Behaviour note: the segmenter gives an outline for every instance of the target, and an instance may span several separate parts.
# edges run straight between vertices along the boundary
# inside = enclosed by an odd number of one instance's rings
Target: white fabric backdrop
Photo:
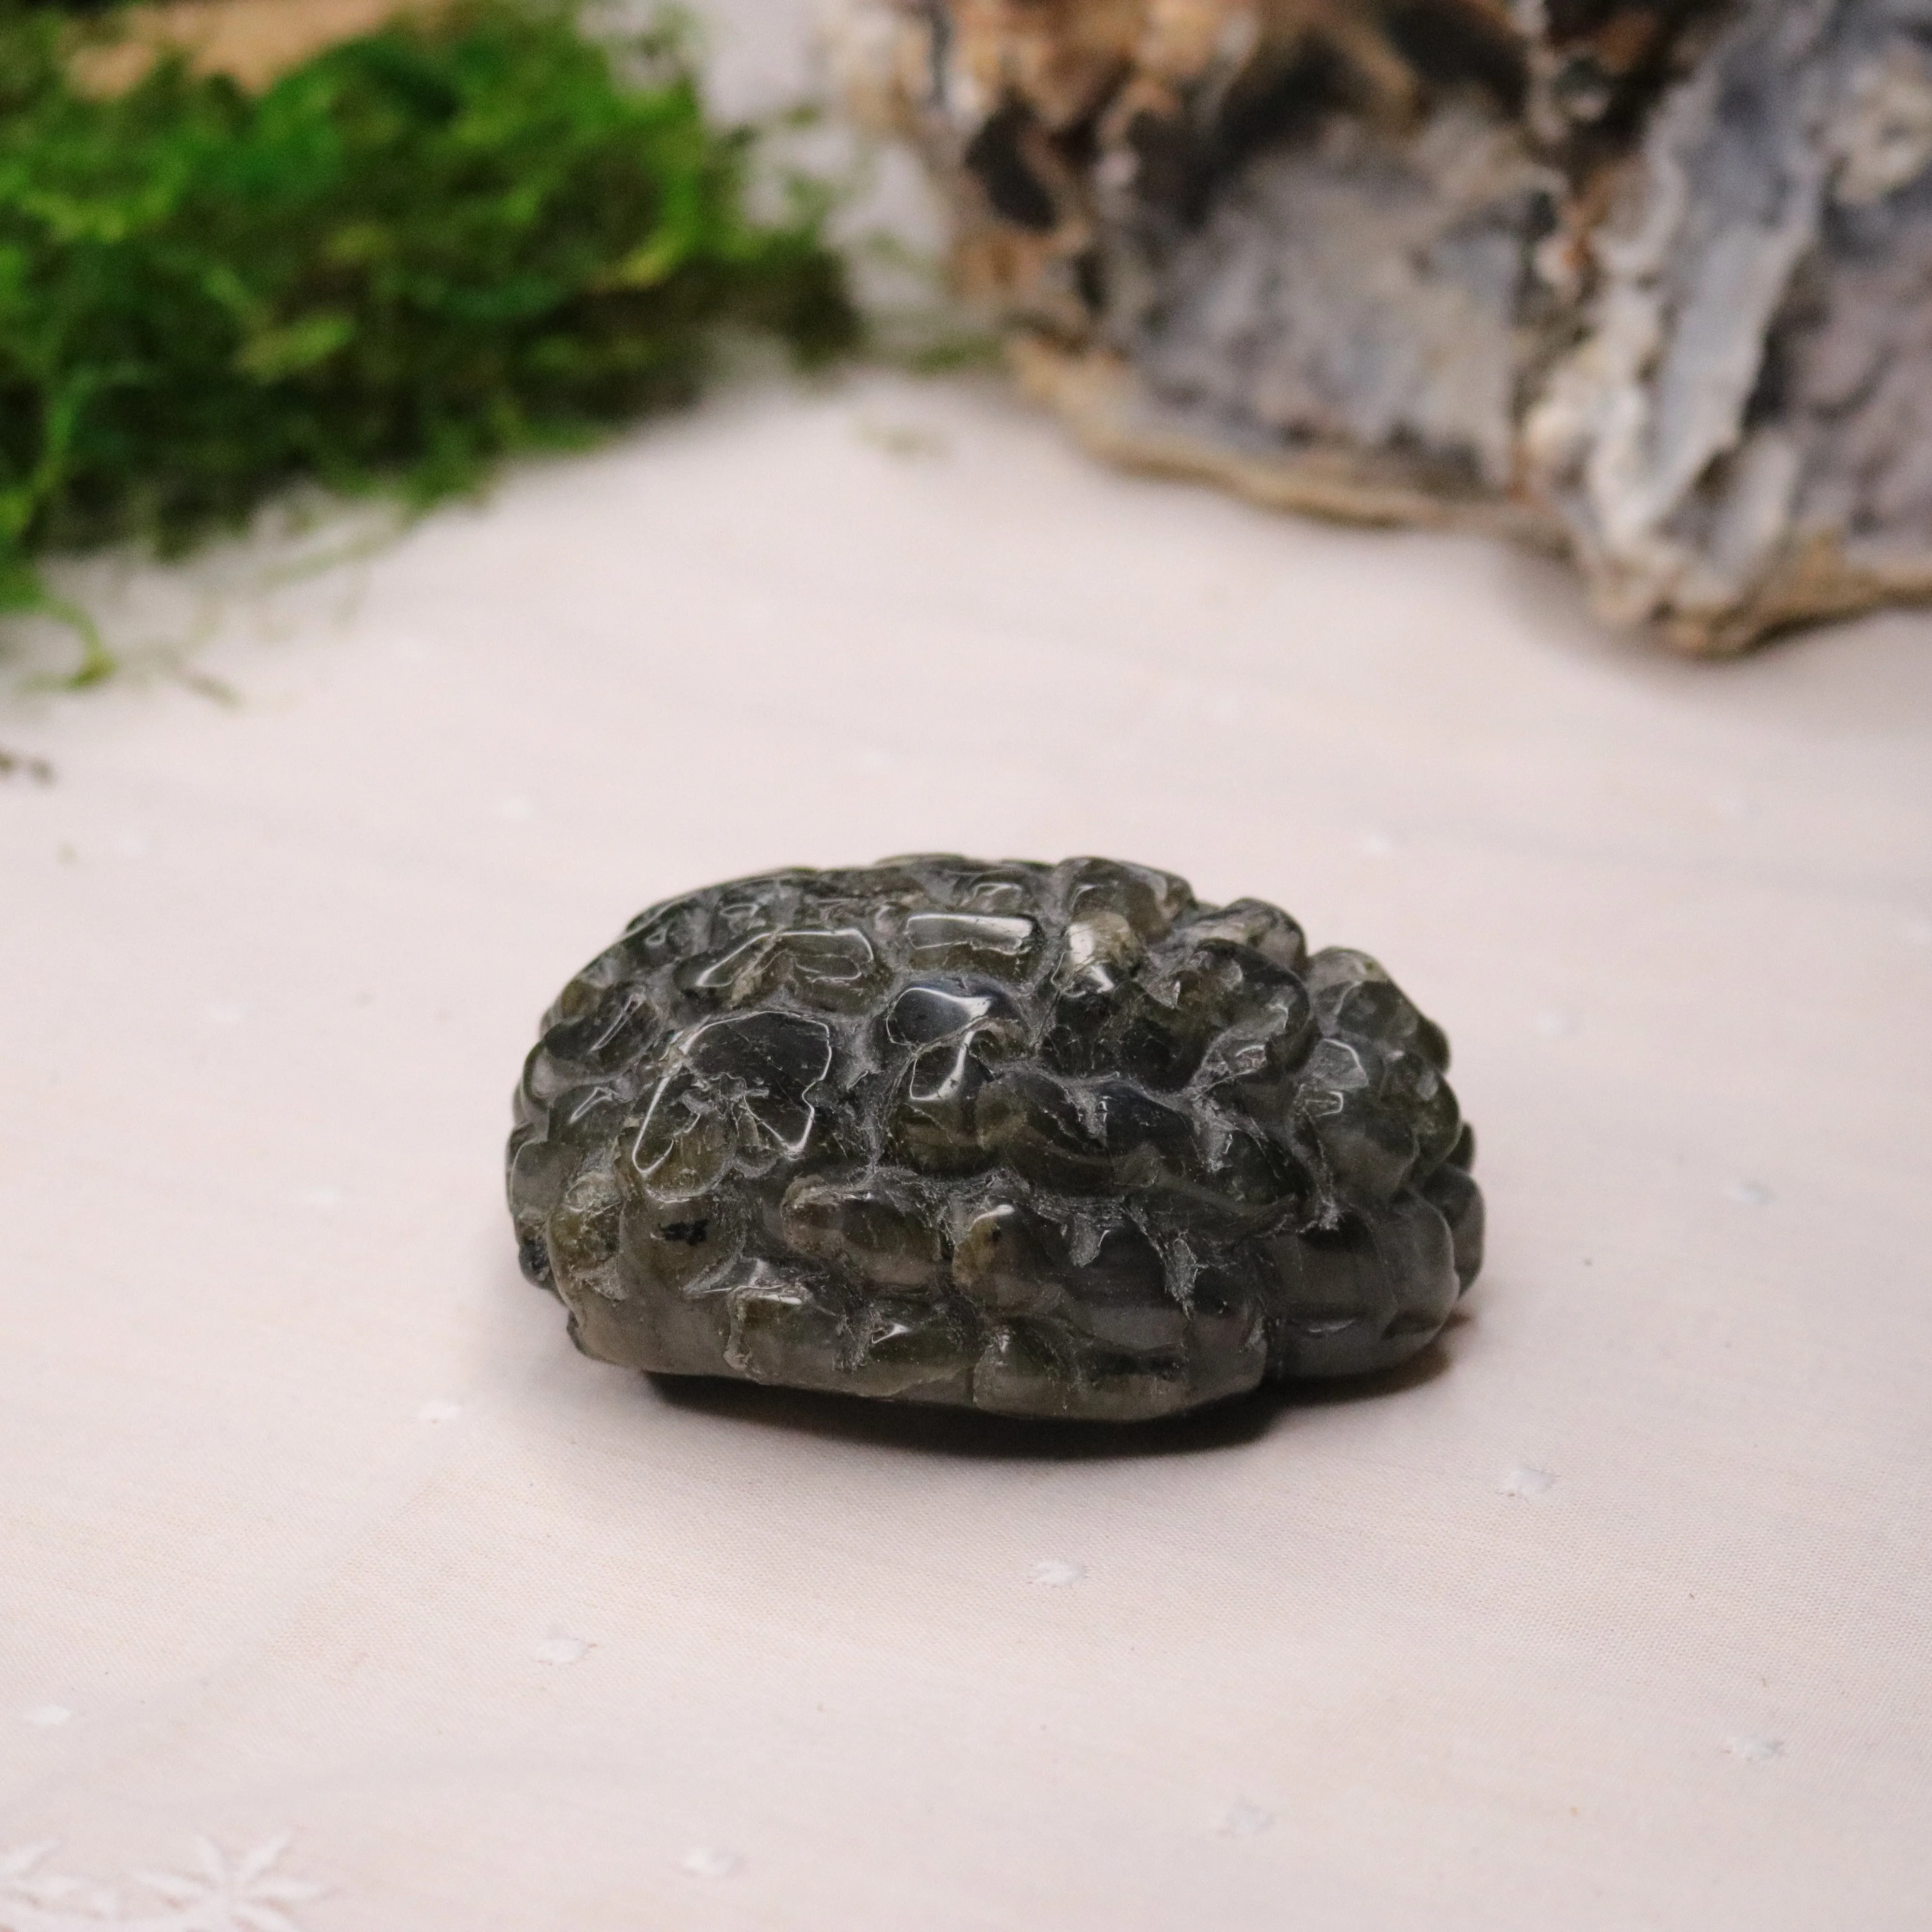
[[[1927,1142],[1932,1076],[1932,621],[1886,617],[1722,668],[1689,668],[1593,631],[1559,572],[1478,543],[1324,530],[1090,467],[994,386],[863,380],[745,395],[573,464],[533,470],[358,566],[249,590],[245,554],[187,580],[229,584],[194,667],[233,688],[232,706],[150,676],[77,699],[14,691],[0,709],[0,742],[50,758],[58,782],[0,788],[0,1929],[68,1932],[118,1886],[120,1917],[205,1932],[526,1932],[530,1927],[1531,1929],[1921,1928],[1932,1882]],[[498,1178],[508,1091],[538,1013],[567,975],[648,899],[734,872],[922,848],[1133,856],[1288,905],[1319,942],[1367,946],[1450,1029],[1492,1219],[1489,1269],[1428,1372],[1372,1396],[1258,1407],[1120,1445],[750,1391],[674,1392],[575,1357],[555,1305],[518,1278]],[[130,634],[184,635],[177,584],[133,587]],[[175,1904],[125,1876],[160,1867]]]
[[[3,738],[54,759],[58,782],[0,793],[6,892],[0,1445],[0,1846],[64,1840],[38,1866],[95,1881],[184,1857],[197,1833],[236,1856],[293,1828],[281,1868],[332,1890],[281,1907],[314,1931],[669,1926],[1917,1927],[1928,1874],[1927,1275],[1928,625],[1894,617],[1719,668],[1683,667],[1592,633],[1557,573],[1478,543],[1326,530],[1090,468],[994,390],[868,381],[814,396],[758,395],[512,483],[488,509],[448,514],[366,566],[226,604],[227,631],[196,661],[240,693],[232,708],[163,683],[10,703]],[[1493,1218],[1491,1263],[1432,1376],[1370,1399],[1274,1407],[1090,1457],[1023,1434],[782,1396],[671,1394],[573,1355],[555,1305],[517,1277],[497,1177],[508,1090],[537,1014],[566,976],[648,898],[734,872],[940,844],[996,854],[1124,853],[1288,904],[1318,938],[1370,946],[1451,1029]]]

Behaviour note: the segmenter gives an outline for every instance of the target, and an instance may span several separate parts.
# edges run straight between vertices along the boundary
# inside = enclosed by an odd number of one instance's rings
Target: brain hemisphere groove
[[[1242,1392],[1264,1378],[1357,1374],[1391,1366],[1428,1343],[1480,1265],[1484,1204],[1469,1171],[1474,1144],[1447,1083],[1448,1041],[1367,954],[1337,948],[1310,955],[1298,925],[1259,900],[1203,906],[1174,874],[1094,858],[1044,865],[915,854],[871,868],[741,879],[650,908],[565,989],[526,1064],[508,1153],[508,1193],[524,1270],[565,1303],[574,1340],[589,1354],[658,1372],[723,1376],[1007,1413],[1124,1421],[1163,1415]]]

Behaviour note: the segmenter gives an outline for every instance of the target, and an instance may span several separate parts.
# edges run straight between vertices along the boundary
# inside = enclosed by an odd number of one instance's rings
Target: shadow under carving
[[[1294,1410],[1352,1406],[1394,1396],[1433,1382],[1451,1366],[1452,1352],[1444,1338],[1469,1318],[1460,1310],[1450,1317],[1442,1336],[1396,1367],[1370,1375],[1293,1384],[1265,1384],[1243,1395],[1181,1414],[1150,1421],[1120,1424],[998,1416],[968,1409],[870,1402],[850,1396],[754,1384],[731,1378],[650,1373],[642,1378],[653,1398],[676,1409],[819,1440],[968,1460],[1053,1462],[1170,1457],[1243,1448],[1270,1436]]]

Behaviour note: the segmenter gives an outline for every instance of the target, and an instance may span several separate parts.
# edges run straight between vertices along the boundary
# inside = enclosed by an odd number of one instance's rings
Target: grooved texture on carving
[[[1432,1340],[1480,1264],[1483,1203],[1468,1171],[1474,1143],[1446,1081],[1448,1042],[1367,955],[1336,948],[1310,955],[1294,920],[1259,901],[1204,906],[1172,874],[1094,858],[1047,866],[935,855],[846,872],[788,872],[730,883],[651,908],[565,988],[525,1066],[508,1152],[508,1192],[526,1273],[559,1294],[586,1353],[657,1372],[714,1375],[1021,1414],[1128,1420],[1173,1413],[1279,1378],[1356,1374],[1396,1364]]]

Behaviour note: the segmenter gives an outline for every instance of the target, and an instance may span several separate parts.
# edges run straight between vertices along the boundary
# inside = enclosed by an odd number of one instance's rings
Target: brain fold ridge
[[[1097,858],[1041,865],[919,854],[850,872],[777,873],[734,881],[650,908],[564,989],[526,1064],[508,1152],[508,1192],[525,1271],[564,1301],[578,1346],[596,1356],[660,1372],[718,1375],[1020,1414],[1127,1420],[1176,1412],[1277,1379],[1358,1374],[1392,1366],[1429,1342],[1480,1264],[1482,1198],[1468,1172],[1474,1146],[1447,1082],[1448,1042],[1368,955],[1338,948],[1310,956],[1295,922],[1258,900],[1205,906],[1173,874]]]

